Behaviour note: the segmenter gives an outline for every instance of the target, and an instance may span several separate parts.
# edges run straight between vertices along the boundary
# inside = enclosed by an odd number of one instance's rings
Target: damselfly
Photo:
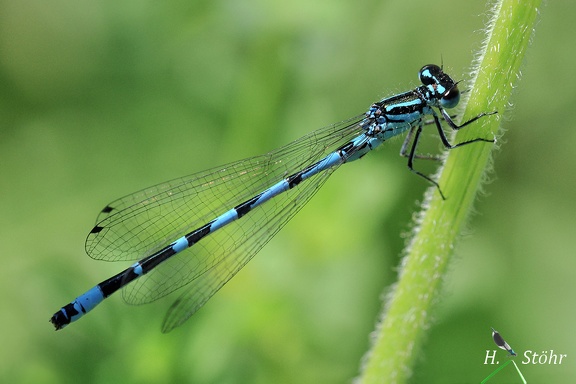
[[[426,65],[419,72],[420,86],[412,90],[383,99],[373,104],[365,114],[315,131],[283,147],[263,155],[239,161],[160,184],[121,198],[107,205],[97,217],[97,223],[88,235],[85,246],[87,254],[94,259],[112,261],[139,260],[127,269],[97,285],[54,314],[50,320],[57,330],[83,316],[110,295],[123,287],[123,297],[128,303],[139,304],[151,302],[185,286],[184,290],[167,312],[162,327],[164,333],[180,325],[196,312],[258,252],[305,204],[340,165],[360,158],[389,138],[408,132],[400,153],[407,158],[409,169],[433,184],[444,199],[439,183],[412,167],[426,116],[430,115],[444,146],[449,149],[476,142],[494,142],[492,139],[478,138],[451,145],[442,128],[441,117],[455,131],[486,115],[481,114],[460,125],[456,124],[445,110],[456,107],[461,97],[457,83],[437,65]]]

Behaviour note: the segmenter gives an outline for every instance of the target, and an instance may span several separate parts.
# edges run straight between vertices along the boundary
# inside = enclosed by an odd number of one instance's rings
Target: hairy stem
[[[443,200],[435,188],[428,190],[427,198],[402,263],[399,280],[388,298],[381,322],[377,328],[374,344],[368,354],[359,382],[364,383],[407,383],[427,329],[430,325],[431,312],[441,290],[456,241],[466,221],[486,171],[490,164],[490,155],[495,145],[480,142],[450,151],[440,172],[439,183],[448,199]],[[532,35],[540,6],[541,0],[501,0],[494,4],[483,47],[476,60],[470,94],[462,120],[467,120],[483,112],[499,111],[497,115],[488,116],[458,132],[452,142],[456,143],[480,137],[490,139],[499,135],[499,119],[505,111],[515,83],[519,77],[521,64]]]

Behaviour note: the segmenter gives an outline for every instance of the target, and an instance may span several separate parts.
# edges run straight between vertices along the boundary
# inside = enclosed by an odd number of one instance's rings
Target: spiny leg
[[[436,186],[443,200],[446,199],[438,183],[428,176],[414,169],[413,162],[415,158],[436,160],[439,157],[433,156],[416,154],[416,150],[421,133],[423,125],[431,123],[427,121],[424,121],[410,129],[402,145],[400,153],[402,157],[408,157],[408,168],[413,172],[426,180]],[[433,121],[436,126],[442,142],[447,149],[452,149],[476,142],[487,142],[494,143],[495,139],[490,139],[478,138],[455,144],[450,144],[443,130],[439,119],[436,113],[432,111]],[[444,119],[453,130],[458,130],[485,116],[494,114],[498,112],[486,113],[482,113],[467,121],[458,126],[451,117],[443,108],[439,108]],[[412,145],[409,153],[407,155],[407,148],[412,140]]]
[[[416,157],[416,150],[418,143],[422,130],[423,125],[421,122],[420,124],[411,128],[402,147],[401,155],[403,151],[405,156],[405,150],[413,135],[415,139],[412,141],[412,145],[410,151],[408,155],[408,168],[413,172],[419,176],[423,178],[432,184],[435,185],[443,200],[445,200],[445,197],[438,183],[434,180],[428,176],[414,169],[413,165],[413,161]]]
[[[416,126],[411,128],[406,136],[405,141],[404,139],[400,152],[400,156],[408,158],[411,156],[408,152],[408,148],[416,131]],[[440,156],[428,154],[422,154],[414,153],[413,158],[428,160],[438,161],[442,158]],[[419,125],[429,125],[435,122],[432,120],[425,120]]]
[[[409,154],[408,153],[408,147],[411,141],[415,131],[414,129],[410,129],[403,143],[400,151],[400,155],[407,158]],[[437,161],[441,160],[441,156],[437,155],[425,154],[421,154],[415,153],[414,158],[426,160],[430,160]],[[427,120],[423,120],[422,123],[423,126],[435,124],[435,119],[429,119]],[[458,116],[455,114],[448,116],[452,119]]]
[[[495,139],[476,138],[459,143],[455,144],[450,144],[442,128],[441,124],[437,115],[433,112],[433,118],[439,134],[443,144],[447,149],[452,149],[476,142],[487,142],[494,143]],[[443,108],[439,108],[443,118],[452,129],[456,131],[468,125],[485,116],[496,114],[498,112],[482,113],[465,122],[460,125],[458,125],[454,122],[450,116]]]

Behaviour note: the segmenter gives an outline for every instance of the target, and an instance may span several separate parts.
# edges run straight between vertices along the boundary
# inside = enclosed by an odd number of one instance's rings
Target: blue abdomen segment
[[[97,285],[82,295],[78,297],[72,302],[65,306],[52,317],[50,321],[57,329],[61,329],[70,323],[77,320],[90,311],[103,301],[105,297],[99,285]]]

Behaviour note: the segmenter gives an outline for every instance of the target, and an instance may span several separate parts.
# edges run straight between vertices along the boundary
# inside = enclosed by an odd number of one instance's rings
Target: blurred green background
[[[483,2],[319,1],[74,1],[2,0],[0,6],[0,254],[2,258],[0,381],[30,383],[345,383],[356,377],[382,306],[383,292],[395,282],[401,252],[426,184],[406,170],[406,160],[398,156],[400,141],[338,170],[315,197],[258,256],[185,325],[165,336],[159,326],[172,298],[133,308],[114,295],[87,317],[56,334],[47,320],[55,311],[81,293],[130,264],[96,262],[84,254],[84,240],[99,210],[114,198],[163,181],[276,148],[312,130],[363,112],[374,100],[417,86],[417,70],[424,64],[442,62],[454,78],[466,80],[471,61],[484,38],[482,30],[488,19]],[[494,350],[489,327],[497,328],[520,356],[525,350],[568,354],[562,365],[519,365],[529,383],[566,383],[576,376],[575,246],[576,136],[572,120],[575,84],[572,18],[576,10],[574,2],[549,2],[544,9],[511,107],[503,121],[506,131],[495,154],[494,171],[459,246],[412,382],[417,383],[478,383],[497,367],[483,364],[487,349]],[[490,382],[506,378],[519,382],[510,365]]]

